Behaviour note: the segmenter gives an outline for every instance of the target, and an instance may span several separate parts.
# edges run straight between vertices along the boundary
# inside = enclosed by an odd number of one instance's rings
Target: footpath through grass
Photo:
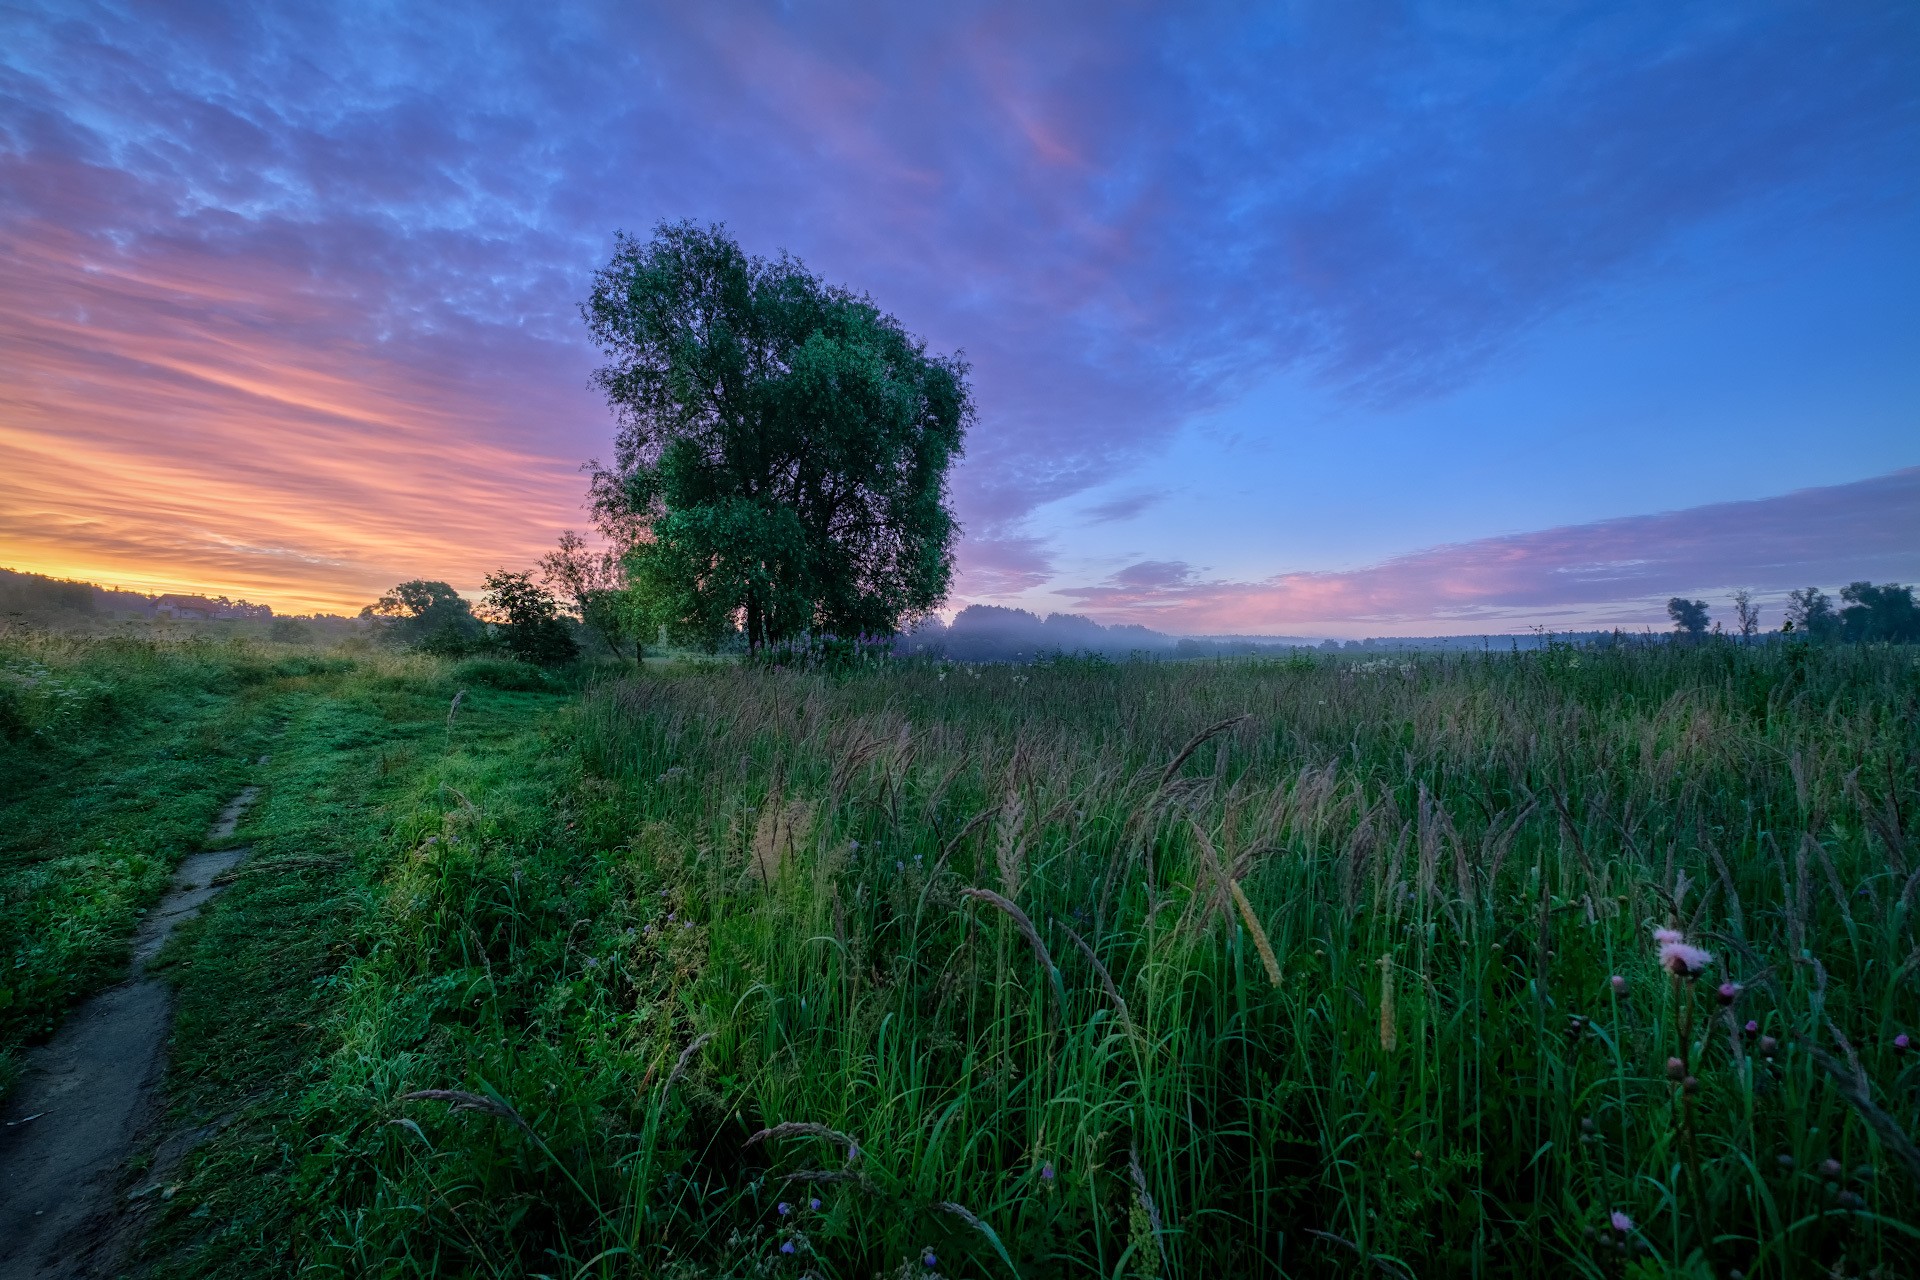
[[[892,670],[854,676],[692,669],[599,686],[573,706],[494,693],[462,710],[450,743],[425,691],[367,689],[314,715],[309,742],[345,738],[348,751],[277,756],[255,862],[190,944],[180,1038],[190,1106],[242,1118],[192,1158],[153,1249],[176,1273],[388,1276],[1353,1275],[1904,1276],[1920,1267],[1920,1057],[1904,1037],[1920,1031],[1920,667],[1911,651],[1708,647],[1392,662]],[[1713,954],[1694,979],[1661,968],[1656,928]]]
[[[267,751],[291,692],[330,661],[282,646],[197,642],[170,644],[135,638],[72,639],[27,632],[0,635],[0,1094],[16,1079],[19,1048],[48,1034],[74,1002],[125,975],[128,941],[142,912],[159,898],[178,859],[199,847],[215,815],[250,778],[255,758]]]

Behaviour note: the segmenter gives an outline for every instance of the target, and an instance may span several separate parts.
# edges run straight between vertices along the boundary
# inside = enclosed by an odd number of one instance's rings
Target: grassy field
[[[314,665],[314,657],[217,643],[166,644],[138,638],[76,639],[17,632],[0,637],[0,965],[0,1094],[12,1082],[20,1044],[45,1035],[73,1001],[121,977],[136,917],[158,897],[181,854],[195,849],[222,805],[243,786],[255,758],[266,751],[288,674]]]
[[[162,1274],[395,1276],[1350,1275],[1908,1276],[1920,1269],[1920,1057],[1897,1037],[1920,1032],[1919,663],[1911,650],[1709,646],[1396,661],[894,669],[843,675],[680,665],[562,695],[516,669],[365,657],[280,713],[242,882],[171,951],[182,989],[173,1090],[181,1122],[226,1125],[182,1167],[146,1254]],[[1691,980],[1662,969],[1654,930],[1673,929],[1713,959]]]

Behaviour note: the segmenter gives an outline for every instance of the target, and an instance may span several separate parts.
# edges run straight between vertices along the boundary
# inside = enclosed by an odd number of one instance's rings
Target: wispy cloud
[[[1061,590],[1106,620],[1141,622],[1182,633],[1333,632],[1341,634],[1479,633],[1539,624],[1565,628],[1664,625],[1663,602],[1674,594],[1714,596],[1741,587],[1775,595],[1812,584],[1832,589],[1850,580],[1920,580],[1920,467],[1866,481],[1804,490],[1765,500],[1721,504],[1493,538],[1427,550],[1347,572],[1285,573],[1255,583],[1195,579],[1184,564],[1136,564],[1120,571],[1105,583]]]
[[[1024,516],[1134,465],[1190,415],[1277,369],[1301,370],[1361,398],[1415,398],[1458,383],[1527,331],[1729,211],[1798,191],[1837,205],[1910,198],[1920,114],[1920,22],[1912,8],[1788,3],[1734,14],[1645,3],[1486,16],[1456,7],[1115,10],[1095,24],[1075,5],[316,5],[214,1],[150,9],[74,2],[13,15],[0,54],[0,389],[7,411],[0,508],[33,559],[91,573],[115,566],[108,529],[155,547],[186,525],[364,567],[298,577],[293,598],[344,601],[404,562],[437,561],[449,575],[525,555],[553,528],[578,519],[568,466],[605,446],[607,418],[582,390],[592,361],[572,309],[613,231],[680,216],[723,219],[755,250],[793,249],[830,276],[868,290],[940,349],[969,353],[983,415],[954,490],[970,535],[968,591],[1022,589],[1045,558],[1019,541]],[[1096,506],[1094,519],[1129,519],[1152,499]],[[179,550],[170,573],[227,571]]]

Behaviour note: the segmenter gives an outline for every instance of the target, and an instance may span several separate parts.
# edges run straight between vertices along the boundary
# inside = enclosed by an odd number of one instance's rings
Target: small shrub
[[[451,674],[456,682],[492,688],[505,691],[532,692],[553,691],[556,684],[538,667],[517,660],[504,658],[472,658],[457,664]]]

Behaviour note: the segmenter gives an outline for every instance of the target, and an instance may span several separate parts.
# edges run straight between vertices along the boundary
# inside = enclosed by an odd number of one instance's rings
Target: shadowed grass
[[[363,873],[357,943],[333,984],[325,1057],[253,1151],[288,1189],[271,1212],[248,1209],[238,1146],[202,1172],[221,1269],[349,1275],[960,1274],[1624,1274],[1900,1274],[1913,1269],[1920,1190],[1896,1148],[1920,1123],[1920,1066],[1894,1040],[1920,1023],[1916,911],[1920,669],[1909,651],[1706,647],[1382,662],[896,670],[848,677],[744,670],[676,672],[598,688],[543,729],[426,759]],[[1659,969],[1650,930],[1671,925],[1717,955],[1697,982]]]

